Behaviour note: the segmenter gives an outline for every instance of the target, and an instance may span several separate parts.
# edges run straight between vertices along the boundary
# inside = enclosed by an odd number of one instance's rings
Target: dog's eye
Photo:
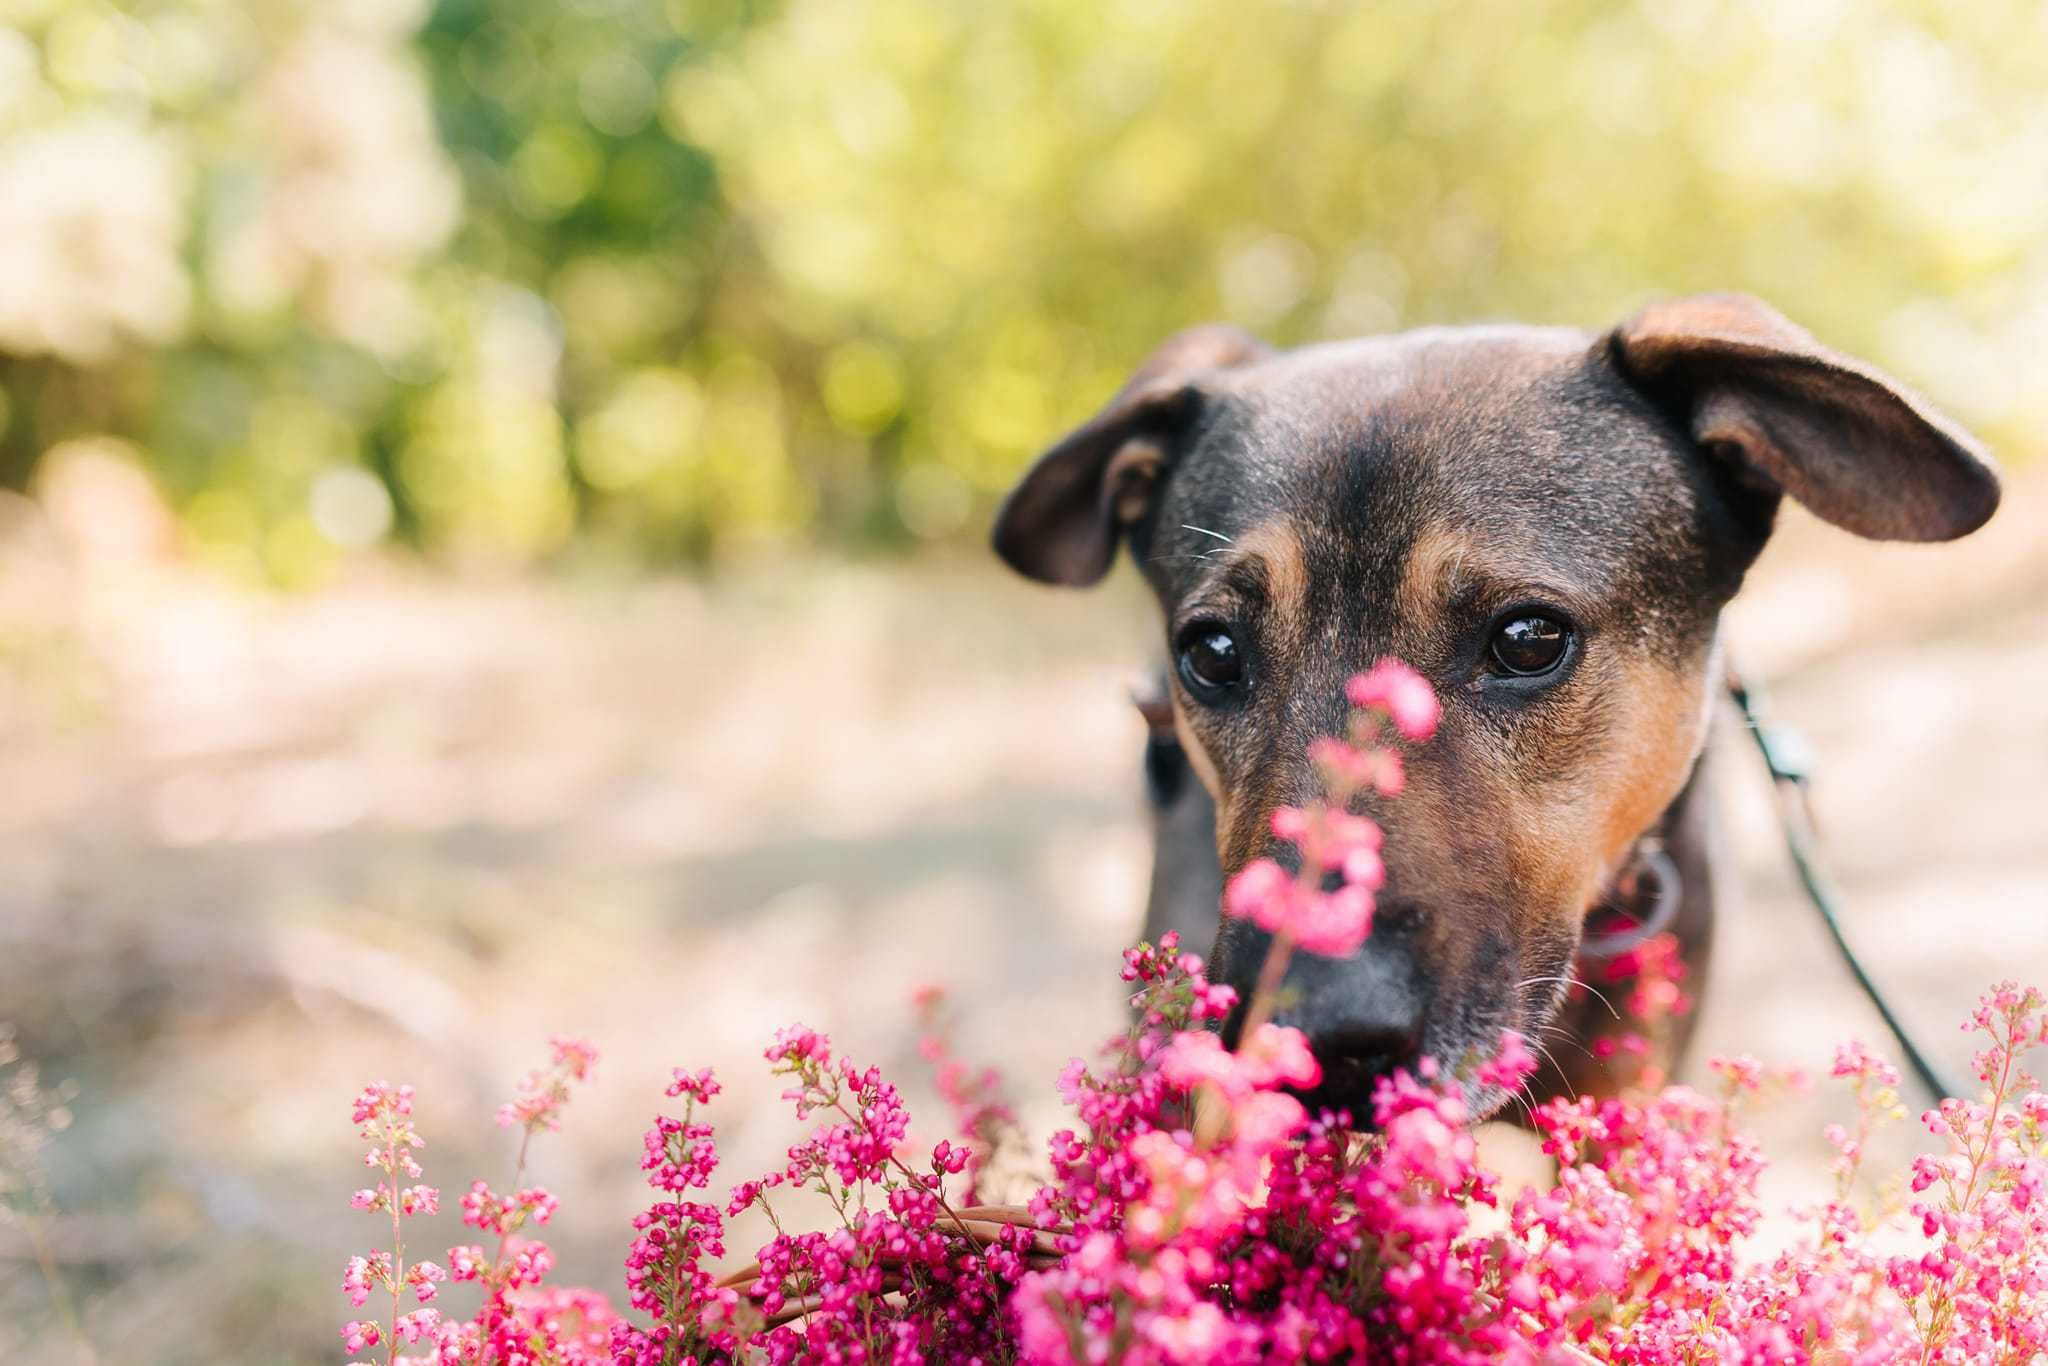
[[[1178,642],[1180,675],[1191,693],[1203,701],[1217,701],[1242,682],[1244,674],[1243,654],[1229,628],[1214,622],[1197,622],[1183,629]]]
[[[1564,658],[1570,639],[1570,630],[1557,620],[1541,615],[1531,614],[1516,617],[1504,623],[1497,629],[1490,646],[1491,658],[1500,669],[1509,674],[1522,676],[1539,675],[1555,669]]]

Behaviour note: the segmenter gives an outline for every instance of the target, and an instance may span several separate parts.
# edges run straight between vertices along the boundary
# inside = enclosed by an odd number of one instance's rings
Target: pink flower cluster
[[[403,1220],[440,1213],[440,1191],[425,1185],[398,1186],[400,1173],[416,1180],[423,1174],[414,1154],[424,1145],[412,1123],[414,1088],[377,1083],[363,1090],[351,1111],[361,1134],[373,1143],[365,1162],[383,1171],[387,1180],[353,1194],[352,1207],[392,1218],[392,1251],[352,1257],[345,1267],[343,1289],[352,1306],[362,1308],[375,1290],[392,1295],[391,1320],[353,1319],[342,1327],[343,1344],[351,1354],[385,1346],[387,1362],[431,1366],[537,1366],[544,1362],[568,1366],[610,1360],[609,1345],[615,1316],[603,1297],[588,1291],[541,1288],[554,1259],[546,1244],[517,1236],[526,1223],[546,1224],[558,1203],[545,1189],[528,1186],[502,1197],[479,1179],[460,1202],[462,1223],[497,1240],[493,1251],[473,1243],[448,1248],[446,1268],[430,1261],[405,1262]],[[529,1077],[518,1100],[500,1111],[500,1123],[522,1123],[528,1140],[537,1129],[553,1127],[571,1082],[585,1079],[597,1056],[583,1041],[555,1039],[552,1068]],[[465,1321],[445,1320],[438,1308],[426,1307],[450,1281],[477,1284],[484,1294],[475,1313]],[[428,1354],[409,1357],[398,1352],[399,1343],[426,1346]],[[401,1313],[404,1293],[409,1291],[421,1308]],[[522,1142],[515,1185],[524,1172],[527,1146]]]
[[[945,1198],[944,1183],[967,1168],[969,1149],[941,1140],[921,1171],[903,1157],[909,1120],[898,1093],[876,1070],[835,1059],[825,1036],[797,1025],[780,1031],[764,1056],[792,1085],[785,1093],[799,1117],[826,1116],[777,1171],[735,1185],[722,1209],[697,1202],[659,1201],[634,1222],[637,1235],[626,1265],[632,1306],[653,1318],[651,1327],[616,1326],[612,1341],[614,1361],[635,1366],[706,1361],[954,1361],[1007,1356],[1006,1300],[1023,1270],[1033,1230],[1016,1223],[969,1221]],[[688,1097],[683,1119],[658,1118],[646,1137],[645,1167],[657,1192],[708,1187],[718,1160],[708,1127],[695,1119],[694,1108],[718,1090],[710,1075],[679,1072],[672,1093]],[[713,1280],[702,1259],[722,1254],[723,1220],[751,1207],[764,1209],[778,1230],[739,1285]],[[835,1214],[832,1228],[789,1233],[769,1199],[812,1192]]]
[[[1852,1089],[1855,1122],[1830,1126],[1835,1187],[1790,1249],[1753,1256],[1763,1156],[1738,1125],[1741,1110],[1786,1081],[1751,1059],[1716,1060],[1713,1095],[1638,1070],[1626,1095],[1547,1102],[1528,1111],[1557,1177],[1502,1207],[1494,1178],[1480,1166],[1460,1083],[1427,1061],[1378,1085],[1369,1130],[1301,1103],[1320,1071],[1301,1034],[1272,1022],[1274,968],[1290,951],[1346,952],[1368,933],[1380,840],[1351,800],[1401,788],[1400,758],[1387,739],[1426,740],[1438,723],[1437,699],[1420,677],[1390,661],[1352,681],[1349,736],[1318,747],[1331,797],[1275,822],[1303,856],[1298,878],[1273,865],[1232,885],[1230,909],[1273,930],[1274,950],[1232,1050],[1214,1029],[1239,1003],[1171,936],[1124,954],[1135,1024],[1093,1064],[1076,1059],[1058,1081],[1076,1122],[1052,1136],[1027,1209],[973,1204],[992,1155],[1019,1139],[993,1074],[968,1072],[937,1032],[934,994],[922,995],[928,1056],[966,1141],[913,1145],[901,1094],[876,1071],[836,1057],[826,1036],[798,1025],[779,1031],[765,1055],[807,1133],[778,1168],[709,1199],[719,1162],[712,1128],[698,1114],[720,1091],[710,1072],[677,1070],[666,1094],[683,1104],[644,1133],[642,1167],[656,1199],[635,1220],[624,1273],[630,1321],[593,1292],[542,1287],[553,1258],[520,1230],[553,1217],[556,1202],[517,1173],[507,1196],[478,1181],[460,1203],[463,1221],[498,1243],[452,1247],[447,1268],[403,1260],[402,1220],[439,1212],[439,1193],[420,1184],[410,1088],[367,1087],[353,1113],[383,1179],[351,1202],[392,1219],[392,1249],[350,1259],[343,1284],[352,1306],[390,1292],[391,1321],[352,1319],[342,1331],[351,1352],[387,1345],[390,1362],[654,1366],[734,1362],[1237,1363],[1368,1359],[1420,1363],[2035,1363],[2048,1349],[2048,1099],[2021,1063],[2048,1038],[2048,1006],[2039,992],[2000,984],[1973,1015],[1979,1099],[1944,1101],[1921,1118],[1941,1149],[1917,1159],[1895,1195],[1873,1194],[1862,1167],[1875,1128],[1903,1119],[1896,1069],[1857,1044],[1843,1046],[1831,1072]],[[1610,968],[1640,1031],[1618,1047],[1647,1059],[1652,1037],[1688,1005],[1669,938],[1643,944]],[[530,1080],[508,1112],[529,1138],[552,1125],[595,1053],[558,1039],[553,1067]],[[728,1218],[759,1208],[777,1230],[747,1268],[720,1276]],[[1536,1067],[1525,1042],[1508,1033],[1470,1079],[1512,1092]],[[443,1323],[428,1305],[444,1281],[479,1284],[483,1302],[469,1320]],[[430,1344],[430,1357],[399,1358],[397,1342]],[[1336,869],[1344,886],[1324,896],[1321,874]]]
[[[530,1134],[540,1129],[555,1129],[559,1124],[558,1113],[569,1097],[571,1084],[585,1081],[597,1061],[597,1050],[586,1040],[558,1035],[550,1039],[551,1062],[549,1067],[531,1072],[521,1085],[515,1099],[500,1107],[496,1120],[501,1127],[522,1127]]]
[[[1079,1123],[1051,1140],[1051,1173],[1026,1220],[949,1202],[945,1183],[966,1169],[967,1148],[940,1141],[920,1168],[908,1165],[901,1098],[873,1071],[835,1060],[822,1034],[786,1030],[766,1056],[793,1081],[787,1097],[819,1122],[777,1171],[737,1185],[723,1205],[669,1197],[712,1187],[718,1162],[711,1129],[695,1112],[719,1091],[709,1073],[675,1073],[685,1112],[648,1131],[643,1166],[660,1199],[638,1218],[625,1276],[634,1325],[590,1291],[539,1288],[552,1262],[541,1243],[451,1248],[447,1280],[482,1283],[487,1297],[470,1321],[438,1324],[431,1309],[343,1328],[351,1351],[425,1340],[444,1363],[819,1361],[1225,1362],[1357,1358],[1442,1362],[2032,1362],[2048,1338],[2048,1101],[2019,1063],[2048,1033],[2041,995],[2001,985],[1972,1019],[1987,1045],[1976,1061],[1982,1101],[1947,1101],[1922,1117],[1946,1148],[1913,1163],[1909,1208],[1862,1202],[1860,1159],[1873,1126],[1900,1117],[1895,1069],[1856,1044],[1843,1047],[1832,1070],[1856,1095],[1856,1127],[1831,1126],[1837,1188],[1798,1247],[1758,1262],[1742,1253],[1760,1218],[1761,1155],[1734,1120],[1777,1080],[1751,1059],[1718,1061],[1719,1096],[1682,1088],[1537,1106],[1533,1122],[1559,1173],[1500,1212],[1457,1091],[1431,1068],[1381,1084],[1371,1134],[1305,1110],[1288,1089],[1314,1086],[1318,1067],[1296,1031],[1264,1023],[1234,1052],[1205,1028],[1234,1004],[1171,939],[1126,955],[1141,1024],[1096,1069],[1077,1062],[1061,1080]],[[778,1231],[745,1273],[721,1279],[707,1265],[724,1255],[724,1219],[772,1198],[813,1197],[834,1214],[826,1231]],[[398,1285],[430,1301],[444,1273],[378,1251],[351,1260],[343,1282],[353,1304]],[[465,1223],[490,1233],[553,1213],[542,1192],[499,1198],[480,1182],[463,1201]],[[396,1168],[418,1143],[389,1088],[373,1137]],[[1481,1079],[1513,1087],[1534,1070],[1530,1053],[1510,1034]]]
[[[354,1209],[390,1216],[392,1251],[372,1250],[350,1258],[344,1269],[343,1290],[353,1308],[364,1308],[374,1293],[390,1294],[391,1319],[355,1319],[343,1324],[341,1334],[346,1350],[354,1354],[386,1343],[394,1360],[398,1341],[417,1343],[431,1336],[440,1325],[440,1311],[429,1306],[448,1272],[430,1260],[406,1264],[402,1231],[404,1217],[439,1212],[439,1190],[421,1183],[400,1187],[400,1175],[416,1180],[424,1174],[415,1154],[424,1144],[413,1124],[414,1088],[378,1082],[364,1088],[350,1110],[360,1137],[371,1143],[363,1161],[386,1177],[375,1186],[356,1191],[350,1202]],[[408,1312],[402,1308],[408,1291],[418,1307]]]

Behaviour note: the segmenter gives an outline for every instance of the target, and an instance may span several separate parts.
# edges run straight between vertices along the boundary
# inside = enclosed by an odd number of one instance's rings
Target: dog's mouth
[[[1394,1085],[1397,1073],[1428,1089],[1441,1089],[1457,1095],[1465,1107],[1468,1122],[1476,1123],[1494,1117],[1527,1091],[1528,1081],[1512,1088],[1479,1079],[1481,1066],[1493,1060],[1500,1050],[1501,1030],[1495,1029],[1483,1034],[1484,1042],[1443,1050],[1456,1058],[1454,1063],[1438,1063],[1433,1054],[1411,1049],[1401,1054],[1351,1051],[1316,1058],[1323,1076],[1313,1088],[1289,1088],[1311,1116],[1338,1115],[1350,1129],[1377,1131],[1376,1098],[1383,1085]],[[1512,1027],[1528,1041],[1536,1037],[1554,1012],[1542,1009],[1537,1018]]]
[[[1422,1065],[1417,1051],[1347,1051],[1327,1057],[1318,1055],[1322,1078],[1316,1087],[1291,1091],[1312,1116],[1328,1112],[1346,1117],[1349,1127],[1362,1130],[1376,1129],[1374,1096],[1381,1083],[1399,1071],[1414,1075]]]

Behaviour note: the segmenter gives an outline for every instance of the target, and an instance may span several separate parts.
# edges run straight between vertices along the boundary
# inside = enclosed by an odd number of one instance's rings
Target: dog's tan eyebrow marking
[[[1473,551],[1473,542],[1468,532],[1439,523],[1429,526],[1417,536],[1408,553],[1395,597],[1400,613],[1410,621],[1424,621],[1458,596],[1466,581],[1465,559]]]
[[[1280,517],[1256,524],[1235,541],[1222,558],[1234,570],[1241,568],[1256,574],[1268,614],[1282,624],[1289,640],[1297,638],[1304,627],[1309,574],[1299,535],[1291,523]]]
[[[1484,605],[1484,600],[1519,590],[1557,599],[1567,608],[1584,608],[1583,595],[1558,586],[1556,570],[1514,547],[1480,541],[1470,530],[1437,523],[1421,532],[1409,548],[1395,600],[1398,611],[1411,622],[1429,622],[1443,613]]]

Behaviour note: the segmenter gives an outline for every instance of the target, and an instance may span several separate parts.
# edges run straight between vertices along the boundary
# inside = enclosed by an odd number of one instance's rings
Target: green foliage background
[[[986,507],[1035,448],[1090,410],[1161,335],[1195,320],[1230,317],[1285,343],[1438,321],[1513,316],[1600,326],[1654,294],[1729,287],[1764,293],[1825,338],[1905,374],[2017,455],[2048,409],[2037,375],[2048,323],[2048,7],[2011,0],[1877,0],[1264,3],[1248,0],[186,0],[0,0],[0,255],[0,472],[19,487],[82,441],[145,463],[205,557],[247,578],[314,582],[359,548],[397,537],[459,564],[543,561],[577,548],[687,562],[814,541],[855,549],[977,534]]]

